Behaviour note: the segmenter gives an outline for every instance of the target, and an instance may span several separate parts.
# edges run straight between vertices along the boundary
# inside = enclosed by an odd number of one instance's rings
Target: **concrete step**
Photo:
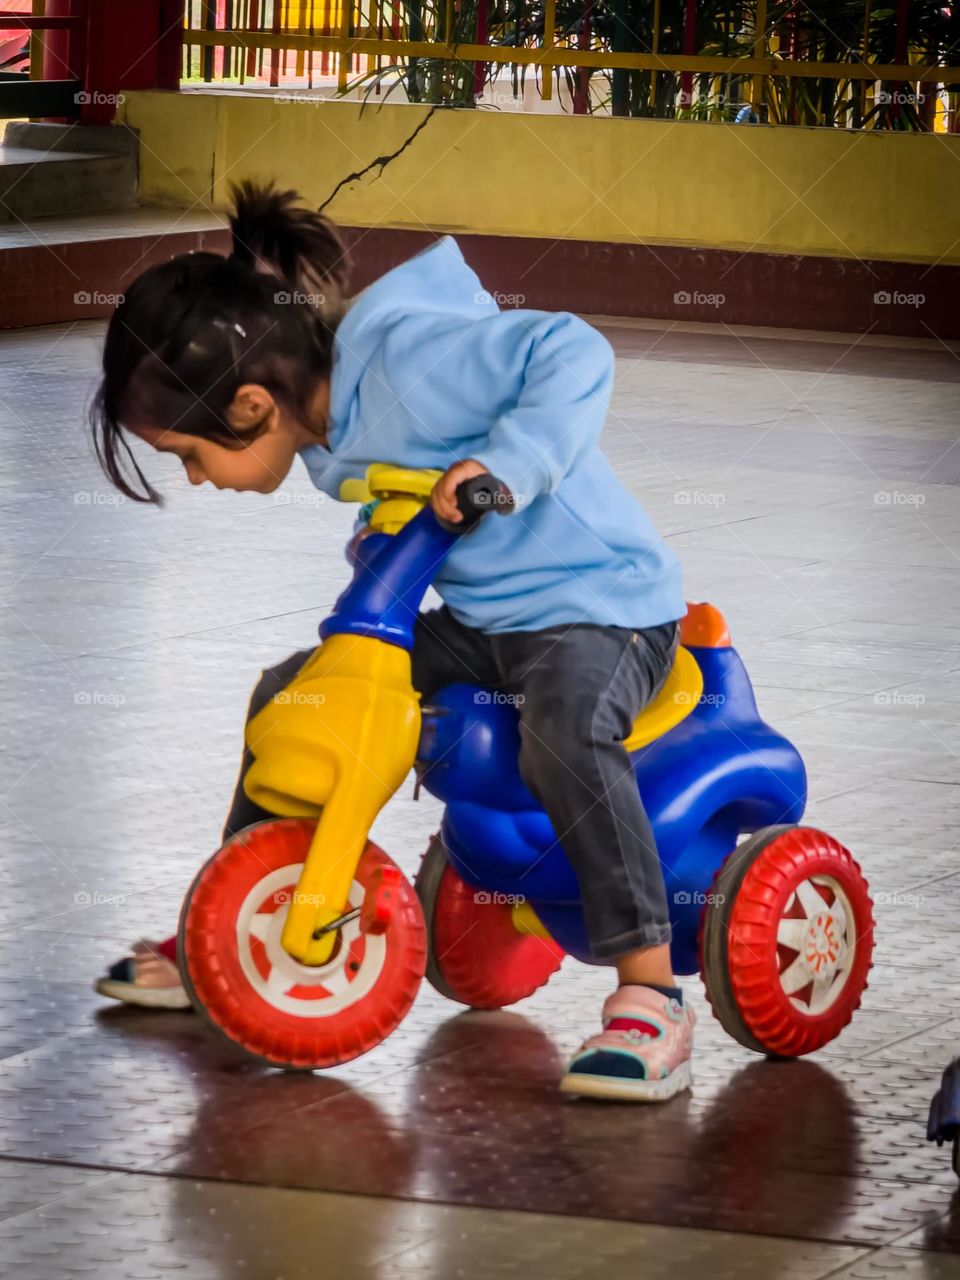
[[[187,210],[141,207],[82,215],[38,217],[25,224],[19,221],[0,223],[0,329],[109,317],[125,287],[144,270],[177,254],[200,251],[229,252],[231,237],[223,216],[202,208]]]
[[[0,222],[26,221],[36,217],[64,212],[87,213],[132,205],[136,198],[135,176],[126,157],[93,153],[51,152],[0,145]]]
[[[7,126],[0,149],[0,223],[24,221],[48,215],[81,214],[127,208],[137,203],[137,138],[130,130],[13,121]]]

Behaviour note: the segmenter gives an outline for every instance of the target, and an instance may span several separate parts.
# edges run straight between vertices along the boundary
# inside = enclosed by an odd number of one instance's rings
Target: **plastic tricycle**
[[[943,1073],[940,1087],[932,1100],[928,1119],[927,1138],[941,1146],[946,1142],[951,1144],[953,1170],[960,1178],[960,1058],[955,1058]]]
[[[376,500],[368,533],[353,550],[354,577],[319,630],[322,642],[294,680],[248,725],[247,742],[255,758],[244,783],[249,797],[278,818],[247,829],[228,842],[203,866],[186,896],[179,926],[179,954],[184,983],[197,1009],[228,1038],[269,1063],[308,1070],[343,1063],[381,1043],[405,1018],[424,976],[451,1000],[480,1010],[511,1005],[543,986],[568,955],[592,963],[575,876],[545,812],[520,778],[518,713],[508,699],[472,685],[451,685],[423,707],[411,684],[412,627],[425,593],[464,527],[492,509],[500,490],[492,477],[480,477],[457,490],[465,526],[444,527],[427,504],[437,474],[380,465],[343,496]],[[682,624],[682,643],[664,687],[638,717],[625,743],[656,838],[671,906],[673,967],[678,974],[701,973],[714,1014],[737,1041],[761,1053],[791,1057],[814,1051],[836,1037],[859,1005],[870,965],[873,937],[872,907],[864,877],[848,850],[821,830],[800,824],[806,801],[805,768],[795,747],[760,719],[748,674],[715,607],[694,603]],[[420,784],[446,804],[440,832],[431,839],[413,886],[368,835],[375,818],[415,765]]]

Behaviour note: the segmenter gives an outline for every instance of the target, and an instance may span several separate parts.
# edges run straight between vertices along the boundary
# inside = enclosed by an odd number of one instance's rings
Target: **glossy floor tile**
[[[658,1108],[571,1101],[555,1089],[564,1058],[595,1025],[610,975],[568,962],[543,991],[510,1011],[465,1013],[425,986],[399,1031],[364,1058],[321,1075],[295,1077],[263,1068],[215,1038],[196,1016],[111,1007],[92,993],[91,980],[135,938],[170,932],[185,888],[217,840],[235,774],[245,700],[259,667],[309,643],[348,575],[342,554],[353,511],[319,497],[299,473],[273,498],[193,490],[169,457],[146,460],[169,503],[161,512],[118,500],[98,473],[82,429],[103,327],[90,323],[0,337],[0,863],[0,1268],[25,1280],[65,1276],[270,1280],[323,1276],[379,1278],[594,1277],[960,1277],[960,1195],[947,1153],[924,1142],[926,1111],[944,1065],[960,1050],[960,420],[957,356],[945,348],[610,322],[604,325],[620,359],[605,447],[684,561],[688,596],[720,605],[754,680],[763,714],[798,743],[809,768],[811,821],[832,831],[861,860],[876,899],[877,961],[858,1017],[836,1042],[802,1062],[764,1062],[729,1038],[711,1015],[696,979],[684,983],[699,1016],[693,1093]],[[411,873],[440,817],[437,803],[406,788],[379,818],[373,835]]]
[[[23,1280],[47,1280],[52,1273],[66,1277],[97,1275],[109,1280],[154,1280],[158,1275],[185,1274],[192,1280],[273,1280],[309,1280],[328,1273],[344,1280],[429,1278],[547,1276],[570,1280],[602,1275],[621,1280],[641,1275],[656,1280],[682,1275],[695,1280],[729,1280],[776,1275],[803,1278],[823,1277],[866,1256],[866,1251],[830,1245],[627,1224],[508,1211],[492,1213],[448,1205],[423,1205],[372,1197],[354,1197],[120,1174],[97,1180],[42,1207],[0,1221],[0,1254]],[[0,1164],[0,1185],[10,1169]]]

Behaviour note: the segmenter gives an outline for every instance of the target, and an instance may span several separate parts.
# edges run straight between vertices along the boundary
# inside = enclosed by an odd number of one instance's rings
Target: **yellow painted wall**
[[[501,112],[437,111],[408,149],[384,168],[344,187],[326,211],[345,225],[370,225],[521,236],[694,245],[760,251],[938,262],[960,262],[957,240],[960,203],[960,138],[660,121],[523,115]],[[128,124],[141,131],[141,194],[145,202],[225,207],[230,182],[247,176],[294,184],[311,203],[325,201],[341,179],[400,147],[430,110],[413,104],[360,109],[349,101],[277,102],[269,95],[130,93],[122,111]]]

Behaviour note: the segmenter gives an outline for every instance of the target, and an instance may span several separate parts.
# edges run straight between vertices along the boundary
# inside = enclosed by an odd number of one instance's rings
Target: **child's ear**
[[[238,388],[226,413],[227,420],[232,429],[242,434],[249,432],[258,427],[268,430],[277,410],[276,402],[270,392],[260,384],[243,384]]]

